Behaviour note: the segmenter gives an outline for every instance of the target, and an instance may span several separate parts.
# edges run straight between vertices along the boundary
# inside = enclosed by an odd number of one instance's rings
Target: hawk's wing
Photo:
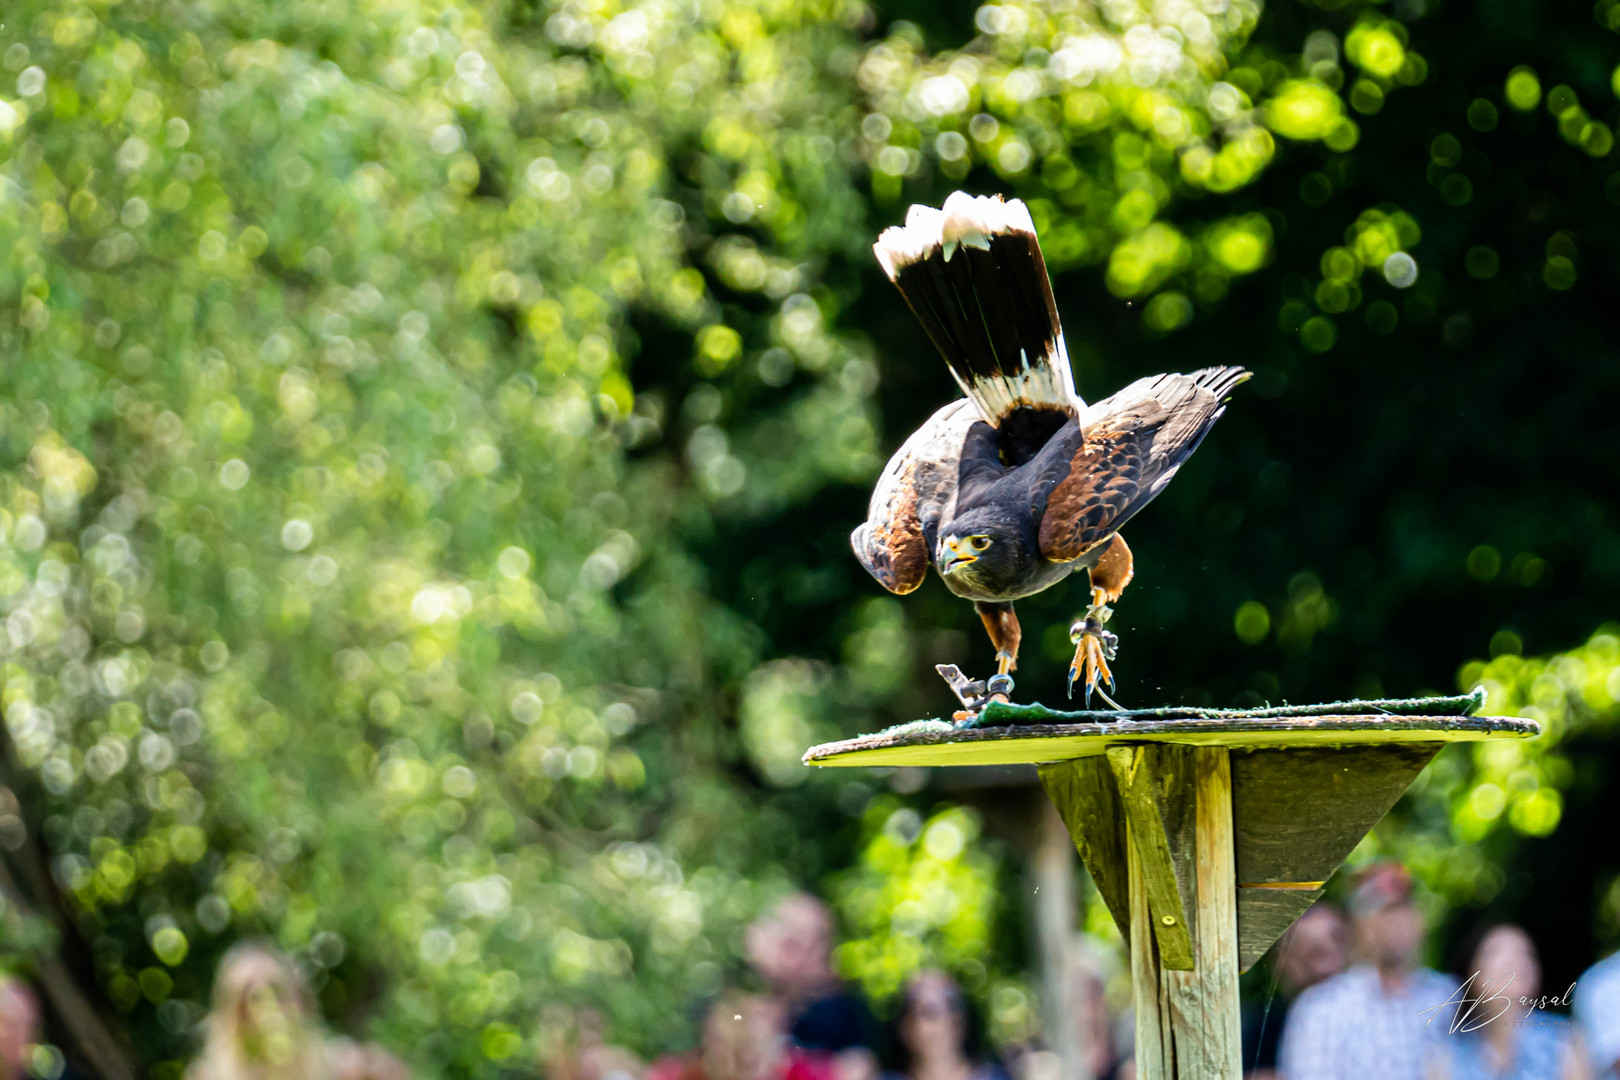
[[[981,418],[971,402],[962,398],[935,412],[892,457],[878,481],[869,504],[868,520],[851,534],[852,547],[864,567],[885,588],[900,595],[916,589],[925,578],[938,525],[955,498],[963,449],[970,428]]]
[[[1227,393],[1251,374],[1240,367],[1218,367],[1187,374],[1168,374],[1142,379],[1088,409],[1079,432],[1068,438],[1056,437],[1032,464],[1042,471],[1034,489],[1040,551],[1048,560],[1072,562],[1106,539],[1162,490],[1223,412]]]

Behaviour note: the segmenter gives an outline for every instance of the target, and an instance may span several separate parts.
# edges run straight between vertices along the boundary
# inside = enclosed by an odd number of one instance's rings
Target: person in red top
[[[802,891],[782,898],[749,926],[746,936],[748,960],[772,997],[784,1011],[784,1028],[794,1044],[808,1051],[833,1055],[842,1080],[877,1080],[880,1030],[860,989],[837,976],[831,963],[836,927],[831,909],[820,899]]]
[[[794,1045],[788,1037],[783,1008],[773,1000],[755,995],[726,994],[714,1003],[705,1016],[700,1050],[691,1054],[667,1057],[654,1062],[643,1080],[840,1080],[831,1055],[807,1051]]]

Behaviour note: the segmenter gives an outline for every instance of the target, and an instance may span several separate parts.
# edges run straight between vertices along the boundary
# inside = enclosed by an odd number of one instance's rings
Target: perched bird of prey
[[[1010,694],[1022,634],[1012,602],[1044,590],[1084,567],[1090,579],[1090,608],[1070,629],[1076,653],[1069,672],[1069,692],[1083,678],[1087,704],[1101,681],[1113,689],[1114,636],[1103,627],[1134,572],[1132,554],[1117,530],[1161,491],[1223,413],[1227,394],[1250,373],[1232,365],[1145,378],[1090,406],[1077,394],[1049,279],[1029,212],[1021,201],[954,193],[941,208],[911,206],[905,225],[886,229],[873,249],[967,396],[938,409],[895,453],[875,486],[867,519],[851,536],[856,556],[879,583],[898,595],[918,588],[932,563],[951,593],[973,601],[997,652],[997,676],[989,681],[990,693]]]

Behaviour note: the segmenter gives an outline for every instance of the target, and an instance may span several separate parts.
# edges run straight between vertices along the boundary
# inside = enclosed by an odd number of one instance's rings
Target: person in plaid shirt
[[[1459,984],[1450,977],[1421,967],[1418,962],[1426,931],[1422,915],[1413,904],[1411,875],[1398,863],[1378,863],[1359,873],[1349,902],[1361,963],[1303,992],[1290,1011],[1279,1049],[1278,1072],[1287,1080],[1425,1080],[1442,1060],[1456,1013],[1452,1002]]]

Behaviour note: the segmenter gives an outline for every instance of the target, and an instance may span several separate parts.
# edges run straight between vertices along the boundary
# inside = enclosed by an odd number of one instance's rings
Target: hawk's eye
[[[991,536],[981,534],[968,537],[968,542],[972,550],[976,552],[983,552],[991,546],[992,540]]]

